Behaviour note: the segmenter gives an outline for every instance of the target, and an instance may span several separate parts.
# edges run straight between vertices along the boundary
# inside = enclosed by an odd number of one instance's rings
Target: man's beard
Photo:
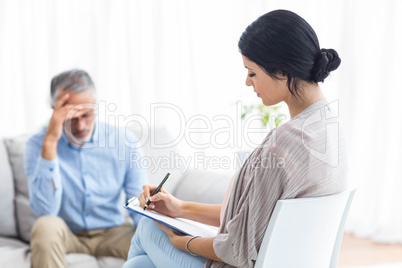
[[[93,131],[93,126],[91,130],[90,126],[83,129],[83,130],[71,132],[71,130],[65,130],[66,135],[70,142],[72,143],[80,146],[90,141],[92,137]],[[83,131],[88,132],[88,135],[84,136],[76,136],[76,133],[83,132],[85,132]]]

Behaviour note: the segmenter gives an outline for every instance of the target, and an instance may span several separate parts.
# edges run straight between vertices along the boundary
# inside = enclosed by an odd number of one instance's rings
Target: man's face
[[[80,146],[83,143],[87,142],[91,139],[94,127],[94,120],[96,115],[95,106],[95,100],[91,91],[90,90],[79,93],[73,93],[69,91],[70,96],[66,104],[75,105],[81,105],[84,107],[77,116],[73,116],[71,119],[64,121],[64,126],[65,132],[70,141],[75,144]],[[66,91],[61,91],[58,97],[60,97],[67,93]]]

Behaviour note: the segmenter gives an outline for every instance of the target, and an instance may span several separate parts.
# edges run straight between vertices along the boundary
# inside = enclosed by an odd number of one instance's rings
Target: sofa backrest
[[[0,236],[16,237],[18,236],[17,229],[15,214],[14,199],[14,182],[9,160],[4,140],[0,140],[0,195],[1,199],[0,206]]]
[[[211,204],[222,204],[227,190],[234,172],[231,170],[224,171],[222,170],[218,171],[204,170],[189,169],[185,174],[177,186],[172,194],[181,200]]]
[[[37,218],[30,208],[29,201],[28,187],[27,178],[25,174],[24,165],[24,155],[25,147],[27,140],[33,135],[28,134],[4,140],[7,148],[9,160],[13,174],[15,193],[14,199],[16,219],[17,223],[16,225],[18,229],[19,237],[23,240],[28,242],[30,239],[30,232],[33,224]]]
[[[168,181],[164,186],[165,189],[172,193],[174,192],[183,175],[184,171],[179,167],[175,158],[180,154],[178,146],[172,142],[175,138],[164,128],[154,128],[148,129],[142,128],[129,128],[136,136],[140,140],[144,139],[145,143],[141,148],[145,154],[140,164],[148,170],[149,180],[150,184],[158,185],[169,171],[171,175]]]

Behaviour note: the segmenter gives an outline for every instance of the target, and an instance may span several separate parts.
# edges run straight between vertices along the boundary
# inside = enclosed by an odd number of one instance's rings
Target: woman
[[[289,11],[277,10],[263,15],[246,28],[239,41],[239,49],[243,58],[244,65],[248,72],[246,85],[251,86],[265,105],[273,105],[283,101],[288,104],[291,120],[270,132],[259,147],[250,156],[233,178],[222,205],[210,205],[186,202],[177,199],[164,190],[152,197],[151,209],[175,217],[182,217],[217,226],[219,230],[216,237],[193,237],[176,235],[170,228],[147,219],[142,219],[133,238],[126,267],[253,267],[267,226],[277,200],[333,194],[347,189],[345,150],[344,138],[336,118],[325,99],[318,84],[340,65],[340,59],[336,51],[331,49],[320,49],[316,34],[309,24],[299,16]],[[143,207],[156,187],[146,185],[139,199]],[[281,159],[280,163],[272,163],[272,159]]]

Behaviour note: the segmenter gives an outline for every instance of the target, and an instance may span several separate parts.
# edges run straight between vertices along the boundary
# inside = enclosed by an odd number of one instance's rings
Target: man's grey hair
[[[56,105],[57,101],[58,92],[63,91],[69,91],[73,93],[80,93],[86,91],[91,90],[94,96],[96,92],[94,83],[89,75],[86,71],[77,69],[66,71],[59,74],[52,78],[51,83],[51,103],[54,107]]]

